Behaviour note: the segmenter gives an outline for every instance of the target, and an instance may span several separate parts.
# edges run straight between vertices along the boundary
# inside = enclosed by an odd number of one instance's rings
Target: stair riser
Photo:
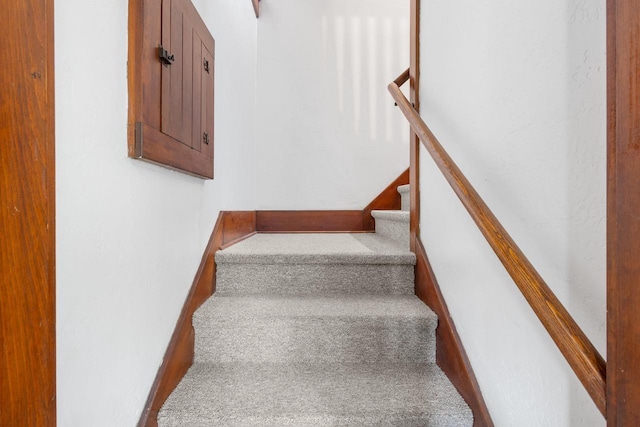
[[[222,296],[265,295],[316,295],[321,296],[334,295],[409,295],[414,294],[414,269],[412,265],[348,265],[314,264],[301,265],[293,264],[222,264],[217,267],[216,294]]]
[[[410,190],[408,186],[404,188],[401,190],[399,187],[399,191],[401,198],[401,210],[405,211],[409,211],[410,209]]]
[[[396,242],[404,247],[409,248],[410,237],[409,226],[407,222],[389,220],[381,218],[376,218],[375,223],[375,230],[377,234]]]
[[[196,332],[196,362],[221,363],[239,362],[264,363],[435,363],[435,328],[437,322],[435,318],[369,318],[355,319],[347,317],[330,318],[272,317],[241,319],[233,317],[222,317],[202,318],[196,314],[193,319]]]
[[[407,195],[406,197],[403,193],[402,197],[401,206],[401,210],[405,211],[409,211],[410,209],[410,199]]]

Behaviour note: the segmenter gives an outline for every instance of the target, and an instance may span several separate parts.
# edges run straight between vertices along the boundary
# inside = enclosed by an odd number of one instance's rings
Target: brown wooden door
[[[212,146],[213,132],[213,68],[214,64],[212,52],[214,46],[207,46],[204,40],[211,40],[211,36],[189,0],[164,0],[162,6],[162,45],[173,57],[173,63],[162,65],[161,132],[196,150],[208,152]]]

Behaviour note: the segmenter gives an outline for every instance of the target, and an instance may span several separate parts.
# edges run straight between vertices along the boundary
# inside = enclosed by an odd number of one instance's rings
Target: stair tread
[[[410,212],[406,211],[398,210],[373,210],[371,213],[375,219],[380,219],[399,222],[404,222],[408,223],[410,219]]]
[[[414,318],[437,318],[436,314],[414,295],[387,295],[379,296],[371,295],[324,297],[310,296],[305,297],[287,296],[218,296],[214,294],[198,310],[194,315],[194,320],[203,317],[294,317],[391,317]]]
[[[250,364],[244,363],[218,364],[196,363],[190,369],[176,390],[168,399],[159,414],[159,425],[163,427],[188,425],[193,426],[215,425],[240,426],[252,425],[269,426],[291,425],[302,426],[350,425],[457,426],[472,426],[471,411],[441,370],[434,364],[423,365],[407,364]]]
[[[435,345],[434,336],[437,325],[437,316],[415,296],[357,297],[325,298],[312,297],[219,297],[214,295],[198,309],[193,318],[193,324],[196,332],[195,359],[201,362],[268,362],[291,363],[304,362],[378,362],[425,363],[435,361]]]
[[[406,185],[401,185],[397,187],[397,191],[402,194],[405,193],[409,193],[410,191],[410,184],[404,184]]]
[[[216,253],[216,262],[220,264],[231,263],[264,264],[271,263],[280,264],[415,264],[415,255],[407,249],[402,248],[391,242],[387,238],[371,233],[311,233],[289,234],[258,234],[251,237]]]

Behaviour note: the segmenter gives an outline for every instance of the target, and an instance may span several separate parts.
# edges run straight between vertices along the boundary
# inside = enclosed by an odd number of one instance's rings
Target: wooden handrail
[[[408,67],[402,74],[395,79],[393,83],[397,86],[399,87],[409,80],[410,76],[410,70]]]
[[[412,129],[422,142],[490,245],[557,346],[587,391],[602,414],[606,417],[606,364],[602,357],[504,228],[444,149],[420,116],[400,90],[398,83],[402,84],[407,80],[409,69],[388,86],[390,93],[408,121]]]

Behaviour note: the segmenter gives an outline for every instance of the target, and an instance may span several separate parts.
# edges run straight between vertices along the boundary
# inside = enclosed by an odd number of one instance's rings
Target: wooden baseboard
[[[324,210],[302,211],[256,211],[256,231],[270,233],[287,232],[291,233],[310,232],[370,232],[375,230],[375,223],[371,214],[371,210],[397,210],[401,208],[401,197],[397,190],[398,186],[409,183],[409,168],[391,183],[362,210]]]
[[[438,315],[439,322],[436,332],[436,360],[438,365],[448,377],[471,408],[474,416],[474,427],[493,427],[493,423],[474,374],[472,368],[445,302],[421,241],[417,237],[416,242],[416,254],[417,260],[415,272],[415,287],[416,295]]]
[[[257,231],[270,233],[275,232],[356,232],[363,231],[363,212],[359,210],[320,210],[316,211],[256,211],[256,223]]]
[[[163,362],[158,372],[137,427],[157,427],[157,414],[166,399],[179,383],[193,363],[194,349],[194,332],[192,324],[192,316],[196,309],[214,293],[215,285],[216,269],[214,255],[217,250],[228,243],[239,240],[244,236],[255,233],[256,215],[254,211],[220,212],[202,259],[165,354]]]

